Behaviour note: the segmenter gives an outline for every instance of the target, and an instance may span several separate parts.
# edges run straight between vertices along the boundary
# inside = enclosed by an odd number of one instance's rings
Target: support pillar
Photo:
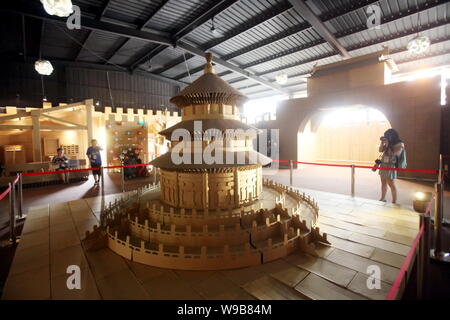
[[[40,111],[38,110],[32,110],[31,112],[32,118],[32,122],[33,128],[32,132],[33,152],[33,161],[36,162],[42,162],[42,147],[41,143],[40,124]]]
[[[87,135],[88,141],[88,147],[91,143],[92,138],[93,140],[93,117],[94,103],[93,99],[88,99],[90,100],[85,100],[86,116]]]
[[[234,201],[235,207],[239,207],[240,199],[240,192],[239,181],[238,170],[235,166],[235,168],[233,168],[234,180]]]
[[[202,173],[203,183],[202,181],[203,189],[203,206],[204,210],[208,209],[209,207],[209,192],[208,177],[208,173],[206,172],[204,173]]]

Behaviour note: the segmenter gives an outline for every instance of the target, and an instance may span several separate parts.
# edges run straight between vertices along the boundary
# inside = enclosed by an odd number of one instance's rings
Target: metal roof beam
[[[92,70],[101,71],[124,72],[129,73],[127,66],[108,65],[86,62],[76,62],[72,60],[64,60],[56,58],[49,57],[45,57],[45,59],[49,60],[56,65],[60,65],[75,68],[89,69]],[[154,74],[150,72],[135,70],[134,75],[142,76],[167,83],[177,86],[184,87],[188,85],[187,83],[180,81],[175,80],[159,75]],[[29,56],[26,60],[31,62],[37,59]]]
[[[295,9],[305,20],[309,22],[318,33],[344,58],[349,58],[351,57],[347,50],[345,49],[334,35],[310,8],[303,0],[287,0],[292,4]]]
[[[108,22],[98,21],[97,20],[81,16],[81,27],[86,29],[100,31],[111,34],[132,38],[149,42],[169,45],[172,43],[170,39],[147,31],[142,31],[133,29]],[[57,17],[48,15],[44,13],[41,7],[38,7],[32,3],[26,6],[20,5],[16,2],[14,3],[8,3],[7,5],[0,7],[0,11],[12,12],[39,19],[65,25],[67,20]]]
[[[103,16],[106,12],[110,3],[111,3],[111,0],[105,0],[103,3],[103,4],[96,17],[97,20],[101,21],[101,20]],[[80,58],[81,53],[83,50],[85,45],[87,44],[93,33],[92,29],[88,34],[84,40],[82,45],[81,45],[77,54],[75,58],[75,62],[76,61]]]
[[[281,86],[273,82],[264,79],[249,72],[244,70],[237,66],[219,58],[215,58],[214,61],[215,63],[224,67],[232,71],[242,75],[247,78],[259,83],[273,90],[280,92],[284,94],[290,94],[287,90],[282,88]],[[178,44],[179,47],[192,54],[198,56],[204,57],[205,53],[202,49],[197,48],[186,43],[180,41]]]
[[[155,73],[160,74],[166,71],[171,69],[176,66],[194,57],[196,55],[193,55],[189,53],[183,55],[182,56],[171,61],[167,64],[159,68],[154,71]],[[204,67],[201,67],[201,69],[202,71]]]
[[[21,15],[22,35],[22,45],[23,55],[23,59],[26,60],[27,54],[26,37],[25,16]]]
[[[331,57],[335,55],[335,53],[327,53],[320,56],[315,57],[306,59],[300,62],[293,63],[284,67],[272,69],[265,71],[266,72],[257,73],[258,76],[268,75],[269,74],[274,73],[290,68],[299,66],[308,63],[314,62],[318,60],[327,58]],[[358,44],[348,48],[349,51],[353,51],[365,48],[374,45],[383,43],[387,41],[393,40],[398,38],[398,35],[392,35],[384,37],[384,36],[368,42]],[[450,23],[450,19],[446,19],[445,23],[433,23],[422,29],[422,31],[432,29]],[[405,30],[405,33],[401,36],[403,37],[416,34],[417,32],[417,28],[412,28],[408,30]],[[391,51],[391,53],[395,53],[395,51]]]
[[[147,19],[140,27],[140,30],[144,29],[151,21],[156,14],[162,10],[165,5],[170,1],[168,0],[163,0],[152,13]]]
[[[381,23],[385,24],[393,21],[402,18],[427,10],[444,3],[444,0],[438,0],[431,4],[425,3],[418,7],[406,10],[382,19]],[[396,38],[408,36],[417,33],[417,27],[413,27],[408,30],[404,30],[401,34],[393,34],[355,45],[346,49],[350,51],[356,50],[373,45],[396,39]],[[327,53],[322,55],[310,58],[281,67],[255,74],[260,76],[282,71],[286,69],[299,66],[326,58],[334,56],[336,53]],[[362,25],[348,29],[335,35],[338,38],[355,34],[367,28],[367,27],[364,23]],[[445,17],[445,18],[420,28],[422,31],[433,29],[450,23],[450,17]],[[261,59],[259,62],[252,63],[252,66],[270,61],[277,58],[279,56],[273,56]],[[290,54],[302,49],[298,47],[281,53],[281,55]],[[231,79],[231,83],[235,83],[244,80],[242,77]],[[223,73],[219,74],[220,77],[229,73]],[[174,79],[183,79],[181,78],[175,77]],[[325,43],[324,39],[321,43]]]
[[[221,44],[235,37],[240,34],[245,32],[261,24],[266,22],[279,15],[284,13],[293,8],[289,3],[285,2],[278,5],[274,8],[269,9],[263,13],[259,15],[250,21],[228,32],[222,37],[218,39],[212,40],[208,42],[200,48],[205,51],[209,50],[216,46]],[[182,57],[178,59],[158,70],[158,73],[162,73],[184,62],[184,58]],[[186,57],[186,61],[193,57]]]
[[[146,27],[151,21],[156,14],[166,5],[169,0],[163,0],[157,7],[150,15],[147,19],[138,29],[138,30],[142,30],[146,28]],[[129,38],[124,41],[123,41],[121,45],[116,48],[106,59],[105,64],[109,63],[112,58],[131,40]]]
[[[41,59],[42,53],[42,46],[44,33],[45,25],[46,21],[44,20],[43,20],[41,25],[39,39],[39,48],[38,46],[39,52],[39,59]],[[23,15],[22,16],[23,18]]]
[[[198,17],[177,31],[172,37],[172,43],[176,45],[176,42],[184,37],[194,30],[199,26],[207,21],[219,13],[225,10],[229,7],[240,0],[221,0],[211,7]],[[133,71],[142,61],[150,59],[158,54],[163,51],[166,47],[164,46],[160,46],[145,54],[136,60],[131,64],[130,69]],[[153,52],[153,56],[149,55]]]
[[[396,61],[397,66],[398,65],[402,65],[411,62],[420,61],[426,59],[437,57],[439,57],[450,54],[450,50],[446,50],[446,51],[428,54],[418,56],[414,57],[407,57],[407,58]],[[407,52],[408,51],[403,48],[391,52],[390,54],[395,54]],[[435,44],[447,41],[450,41],[450,37],[445,38],[447,39],[442,39],[433,43]],[[261,90],[261,91],[249,93],[248,95],[251,95],[256,93],[269,92],[271,92],[267,90]],[[309,74],[305,74],[301,73],[303,74],[297,74],[292,76],[292,77],[296,77],[305,76]],[[301,84],[302,83],[297,83],[295,84],[291,84],[284,86],[287,87],[296,86]],[[249,86],[249,88],[259,86],[259,84],[255,85]]]
[[[248,68],[268,62],[297,52],[327,42],[323,39],[319,39],[318,41],[314,41],[306,45],[298,46],[289,49],[270,56],[253,61],[250,63],[240,66],[243,68]],[[396,13],[382,19],[381,25],[415,14],[423,10],[427,10],[438,5],[442,4],[444,2],[439,0],[430,4],[424,3],[420,6],[410,9]],[[336,33],[335,36],[337,39],[357,33],[367,29],[367,25],[363,23],[363,24],[348,29],[341,32]],[[175,77],[175,79],[183,79],[181,78]]]
[[[222,59],[227,61],[270,44],[311,28],[312,28],[308,21],[294,26],[275,35],[243,48],[229,54],[221,57]],[[346,6],[346,8],[341,8],[330,13],[321,14],[320,18],[325,21],[329,21],[336,18],[356,11],[368,5],[378,2],[380,0],[365,0],[357,3],[352,3],[349,10]],[[174,77],[174,79],[182,79],[190,74],[192,75],[204,69],[202,67],[198,67],[181,74]],[[312,46],[317,45],[318,44],[314,41],[304,47],[304,48],[308,48],[310,44]],[[325,41],[321,39],[321,43]],[[245,66],[240,66],[243,68]]]
[[[187,35],[192,32],[201,25],[208,21],[221,12],[232,6],[234,4],[241,0],[222,0],[217,2],[214,6],[202,14],[190,23],[178,31],[173,37],[174,42],[175,42],[183,38]]]
[[[292,5],[290,5],[287,1],[282,3],[278,4],[273,8],[270,8],[248,21],[244,23],[236,28],[229,31],[223,37],[212,40],[208,42],[202,47],[205,51],[213,48],[233,38],[254,28],[292,9]]]
[[[225,60],[229,60],[245,54],[260,48],[291,36],[301,32],[312,28],[308,22],[304,22],[306,23],[298,24],[290,28],[272,36],[240,49],[236,51],[221,57]],[[321,14],[319,17],[322,21],[326,22],[337,18],[354,12],[358,10],[374,3],[376,3],[380,0],[364,0],[356,3],[352,2],[348,6],[337,8],[328,13]]]
[[[137,68],[138,68],[141,63],[145,60],[149,60],[163,51],[167,48],[167,46],[161,45],[158,46],[150,51],[151,52],[146,52],[145,54],[138,58],[133,61],[130,65],[130,71],[132,72]]]
[[[147,53],[143,56],[139,58],[134,62],[133,62],[129,68],[131,72],[135,72],[133,71],[136,70],[144,60],[149,60],[151,59],[163,51],[168,47],[166,46],[162,46],[160,45],[153,49],[148,53]]]
[[[97,15],[97,19],[100,20],[104,15],[108,9],[109,6],[111,2],[111,0],[105,0],[102,4],[102,5],[98,14]]]

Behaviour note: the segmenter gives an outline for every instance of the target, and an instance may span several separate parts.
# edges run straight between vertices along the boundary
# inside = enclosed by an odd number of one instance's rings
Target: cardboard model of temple
[[[162,268],[189,270],[212,270],[238,268],[269,262],[299,251],[316,255],[314,242],[328,243],[325,235],[321,235],[317,226],[318,206],[309,196],[262,178],[262,166],[269,164],[271,159],[253,150],[251,134],[241,134],[257,130],[240,121],[239,109],[247,98],[213,73],[212,54],[206,54],[207,62],[203,75],[170,100],[182,110],[182,121],[160,133],[172,142],[170,151],[155,159],[150,163],[160,169],[160,185],[144,190],[138,190],[131,197],[117,202],[102,212],[102,226],[86,237],[92,249],[98,245],[99,234],[105,245],[118,254],[133,261]],[[205,158],[209,147],[213,162]],[[230,132],[241,132],[229,137]]]

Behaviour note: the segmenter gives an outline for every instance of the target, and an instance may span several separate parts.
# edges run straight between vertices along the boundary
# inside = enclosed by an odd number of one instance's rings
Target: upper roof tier
[[[204,74],[184,89],[169,101],[181,108],[191,105],[212,104],[240,105],[246,102],[248,98],[219,77],[214,72],[212,64],[212,53],[206,53],[205,55],[207,62],[204,70]]]

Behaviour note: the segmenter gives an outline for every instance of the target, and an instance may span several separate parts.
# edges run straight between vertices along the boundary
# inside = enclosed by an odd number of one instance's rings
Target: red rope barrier
[[[64,170],[49,171],[39,172],[23,173],[22,176],[33,176],[50,174],[54,174],[67,173],[74,172],[93,171],[102,169],[106,169],[123,168],[132,167],[149,166],[149,164],[132,164],[132,165],[112,166],[93,168],[72,169]]]
[[[95,170],[99,170],[101,168],[82,168],[84,169],[79,169],[61,170],[53,171],[39,172],[23,173],[22,176],[33,176],[51,174],[58,174],[63,173],[78,172]]]
[[[351,167],[350,165],[346,165],[332,164],[317,163],[305,162],[295,161],[291,161],[294,163],[310,165],[324,166],[337,167]]]
[[[86,168],[84,169],[80,169],[62,170],[41,172],[23,173],[22,176],[32,176],[48,174],[52,174],[65,173],[87,171],[98,170],[101,168]],[[377,169],[382,170],[404,171],[411,172],[430,173],[437,174],[437,170],[410,169],[404,168],[387,168],[377,167]],[[343,167],[350,168],[352,165],[329,164],[325,163],[319,163],[296,161],[292,161],[292,163],[310,165],[320,166],[335,167]],[[101,167],[104,169],[109,169],[124,168],[145,166],[149,166],[151,164],[134,164],[130,165],[125,165],[111,166]],[[354,168],[367,169],[372,169],[374,166],[369,166],[355,165]],[[274,162],[285,163],[289,163],[289,160],[271,160]]]
[[[114,166],[102,167],[105,169],[123,168],[134,167],[148,166],[152,164],[133,164],[131,165],[126,165],[118,166]]]
[[[383,170],[402,171],[413,172],[430,173],[437,174],[437,170],[431,170],[417,169],[399,168],[391,168],[377,167],[377,169]],[[374,167],[372,166],[356,166],[355,164],[355,168],[371,169]]]
[[[7,186],[9,187],[1,194],[0,195],[0,200],[2,200],[11,190],[11,186]]]
[[[424,225],[422,225],[415,239],[401,268],[388,294],[386,298],[386,300],[394,300],[396,297],[398,293],[401,284],[403,280],[407,273],[407,270],[412,260],[420,240],[423,235],[424,231]]]
[[[288,163],[289,163],[289,160],[272,160],[273,162]]]
[[[16,185],[19,180],[20,176],[18,175],[14,181],[11,183],[14,185]]]
[[[377,167],[377,169],[381,170],[402,171],[411,172],[430,173],[437,174],[438,170],[429,170],[419,169],[397,168],[391,168]],[[319,166],[340,167],[344,167],[349,168],[353,166],[349,165],[332,164],[320,163],[306,162],[298,161],[292,161],[292,163],[311,165]],[[373,166],[369,166],[356,165],[353,167],[357,168],[364,169],[373,169]],[[291,161],[287,160],[271,160],[274,162],[284,163],[288,163]]]

